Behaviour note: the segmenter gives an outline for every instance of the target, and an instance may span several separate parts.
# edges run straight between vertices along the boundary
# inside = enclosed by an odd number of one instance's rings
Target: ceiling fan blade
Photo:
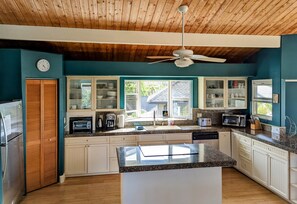
[[[223,63],[227,60],[226,59],[222,58],[206,57],[208,56],[200,55],[193,55],[192,54],[191,59],[196,60],[203,61],[212,62]]]
[[[152,59],[166,59],[177,58],[174,56],[148,56],[145,58]]]
[[[149,64],[154,64],[162,62],[174,60],[180,58],[178,57],[175,57],[168,59],[169,58],[161,60],[148,63]]]

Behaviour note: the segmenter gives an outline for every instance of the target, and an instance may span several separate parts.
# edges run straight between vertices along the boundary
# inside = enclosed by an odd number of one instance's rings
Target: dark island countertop
[[[121,173],[134,172],[147,171],[181,169],[193,168],[214,167],[230,167],[236,164],[235,160],[210,146],[202,144],[180,144],[176,145],[160,145],[148,146],[152,149],[150,152],[158,154],[153,156],[147,156],[147,155],[140,146],[130,146],[117,148],[117,153],[119,165],[119,172]],[[164,150],[168,153],[163,154]],[[186,153],[179,153],[181,152],[188,152]],[[178,154],[174,154],[175,151]]]
[[[273,133],[266,131],[261,130],[241,129],[232,129],[232,132],[236,132],[240,134],[270,145],[295,153],[297,153],[297,136],[294,136],[290,137],[287,135],[282,135]]]

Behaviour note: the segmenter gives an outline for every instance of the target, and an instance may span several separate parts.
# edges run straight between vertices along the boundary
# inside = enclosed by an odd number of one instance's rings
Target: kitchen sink
[[[145,129],[150,131],[151,130],[178,130],[182,129],[178,126],[175,125],[171,126],[144,126]]]

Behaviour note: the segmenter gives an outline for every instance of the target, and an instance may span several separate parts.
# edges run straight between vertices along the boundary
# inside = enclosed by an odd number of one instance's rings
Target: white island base
[[[222,167],[209,167],[207,168],[200,168],[180,169],[168,170],[148,171],[125,173],[121,173],[121,196],[122,204],[197,204],[222,204]]]

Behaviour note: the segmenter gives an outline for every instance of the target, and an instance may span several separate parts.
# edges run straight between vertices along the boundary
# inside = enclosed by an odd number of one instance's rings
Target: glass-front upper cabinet
[[[119,79],[116,77],[99,77],[94,79],[95,83],[96,94],[95,98],[96,102],[95,101],[96,106],[96,110],[103,110],[105,111],[111,109],[109,110],[119,109]]]
[[[76,110],[91,110],[92,108],[92,79],[90,78],[85,78],[81,77],[77,78],[72,78],[68,77],[67,80],[67,101],[68,99],[67,105],[67,109],[75,111]]]
[[[206,79],[205,82],[205,102],[206,108],[223,108],[224,106],[224,89],[225,83],[224,85],[224,80],[218,79]]]
[[[247,82],[246,78],[232,78],[220,77],[216,78],[208,77],[199,77],[199,96],[198,98],[199,108],[204,109],[246,109],[247,105]]]
[[[239,109],[243,109],[247,107],[247,93],[246,88],[247,84],[246,79],[228,79],[227,81],[228,87],[227,92],[228,100],[228,104],[227,102],[229,108]]]

